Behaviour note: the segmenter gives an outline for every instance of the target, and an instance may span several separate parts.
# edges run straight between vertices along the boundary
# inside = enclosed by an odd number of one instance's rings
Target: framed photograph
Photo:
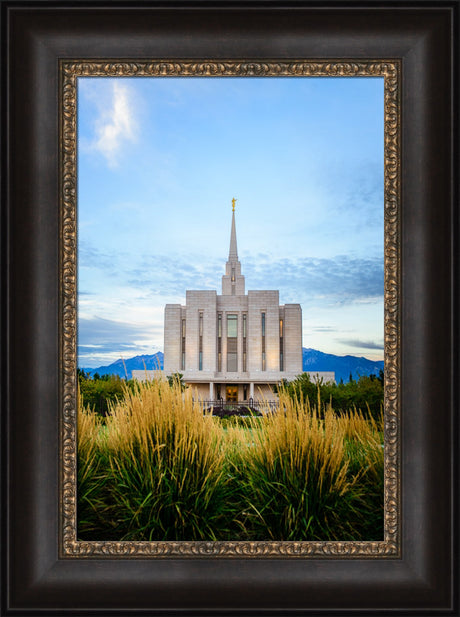
[[[276,614],[391,610],[456,614],[455,498],[458,346],[457,232],[456,105],[458,67],[455,55],[457,2],[422,7],[369,5],[179,5],[74,6],[63,1],[35,7],[12,1],[1,3],[6,27],[3,168],[7,182],[4,194],[4,374],[6,467],[4,531],[5,614],[35,611],[172,614]],[[321,517],[289,506],[289,491],[300,490],[272,476],[269,488],[251,475],[282,430],[287,436],[292,397],[276,388],[305,370],[304,348],[313,340],[336,341],[338,356],[352,349],[375,351],[374,381],[384,380],[383,420],[368,407],[375,448],[352,479],[344,474],[354,463],[349,452],[371,452],[342,422],[319,397],[311,411],[324,444],[331,435],[328,463],[343,439],[343,472],[337,471]],[[176,453],[188,443],[211,457],[237,451],[231,468],[223,457],[212,493],[202,494],[214,472],[206,467],[200,480],[190,462],[170,473],[163,468],[167,446],[141,432],[123,442],[139,402],[172,393],[195,416],[171,452]],[[131,387],[128,406],[109,402],[109,414],[99,418],[83,409],[87,376],[120,356]],[[138,350],[153,351],[164,378],[147,367],[131,372],[125,361]],[[328,477],[322,465],[320,477],[303,487],[310,502]],[[310,421],[288,433],[291,455],[298,435],[314,430]],[[255,417],[228,424],[213,417],[231,412]],[[358,486],[369,469],[381,480],[380,493],[370,481]],[[222,282],[212,279],[223,246]],[[189,506],[184,488],[187,473],[196,506]],[[132,493],[136,505],[129,517],[124,512]],[[178,406],[173,400],[167,412],[169,424]],[[97,462],[97,444],[104,444],[101,462]]]
[[[71,404],[64,428],[70,442],[78,429],[77,487],[71,447],[64,472],[65,502],[77,504],[65,523],[64,554],[110,554],[122,539],[124,550],[166,556],[213,552],[218,557],[249,553],[254,557],[329,555],[339,541],[343,555],[398,555],[398,408],[397,297],[399,193],[399,67],[397,63],[265,62],[177,62],[171,63],[62,63],[63,209],[70,213],[64,220],[78,220],[77,229],[64,228],[65,268],[75,271],[77,245],[79,290],[64,288],[65,324],[77,322],[80,405],[76,424]],[[214,203],[226,183],[237,183],[239,200],[227,200],[227,214]],[[383,419],[384,291],[387,287],[386,327],[387,362],[385,423]],[[326,371],[333,349],[346,351],[343,370]],[[66,375],[64,400],[75,401],[75,367]],[[327,354],[314,371],[311,362],[314,340]],[[63,347],[65,367],[75,365],[75,347]],[[218,268],[227,218],[228,253]],[[169,400],[173,375],[182,379]],[[128,344],[130,328],[141,341]],[[217,274],[223,274],[220,289],[215,290]],[[77,201],[67,187],[78,186]],[[116,266],[118,247],[122,250],[122,262]],[[165,392],[156,400],[161,379]],[[367,358],[352,356],[357,347]],[[371,372],[359,376],[365,364]]]

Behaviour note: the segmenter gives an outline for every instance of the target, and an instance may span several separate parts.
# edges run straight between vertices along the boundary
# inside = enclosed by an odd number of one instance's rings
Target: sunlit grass
[[[237,422],[223,421],[202,412],[200,404],[193,401],[193,391],[160,379],[138,385],[133,391],[126,391],[124,400],[112,406],[103,427],[95,414],[79,409],[78,529],[81,539],[182,540],[265,540],[377,540],[383,538],[383,464],[382,425],[354,410],[338,417],[328,404],[291,399],[285,392],[280,392],[280,410],[275,413],[266,412],[263,417],[241,418]]]

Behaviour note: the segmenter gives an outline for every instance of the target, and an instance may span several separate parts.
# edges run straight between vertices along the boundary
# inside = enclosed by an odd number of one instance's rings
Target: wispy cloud
[[[107,250],[102,250],[96,247],[86,240],[79,237],[78,250],[78,264],[80,268],[85,267],[93,269],[97,268],[109,271],[114,268],[114,264],[119,256],[119,252]]]
[[[246,278],[246,289],[280,289],[280,301],[337,305],[353,303],[372,302],[383,299],[383,258],[364,258],[339,255],[332,258],[315,258],[311,257],[274,260],[268,255],[259,254],[256,258],[247,257],[242,260],[242,272]],[[162,254],[138,255],[135,264],[131,261],[127,267],[116,252],[112,255],[85,245],[80,252],[81,265],[97,267],[109,277],[116,276],[118,286],[136,289],[143,295],[163,297],[167,303],[170,296],[185,298],[185,290],[196,289],[221,290],[221,277],[224,273],[224,260],[215,258],[203,260],[197,255],[181,255],[171,256]]]
[[[82,317],[78,319],[78,353],[80,366],[88,367],[100,365],[102,361],[111,361],[139,353],[153,353],[159,349],[153,343],[154,339],[162,338],[163,332],[163,324],[157,324],[153,323],[145,324],[138,323],[134,324],[126,322],[106,319],[95,316],[90,318]]]
[[[148,323],[148,330],[146,333],[146,324],[132,323],[107,319],[95,316],[90,318],[86,317],[80,318],[78,324],[78,340],[80,345],[103,345],[109,343],[126,344],[130,344],[142,337],[150,335],[152,328],[156,328]]]
[[[372,341],[365,341],[357,339],[338,339],[338,342],[351,347],[366,349],[380,350],[384,349],[383,343],[379,343]]]
[[[336,332],[337,330],[337,328],[329,326],[321,326],[319,327],[311,327],[311,331],[321,333],[325,333]]]
[[[111,103],[108,108],[102,110],[95,124],[96,137],[90,146],[105,157],[109,166],[113,168],[118,165],[120,152],[125,142],[128,141],[135,142],[137,138],[138,127],[134,111],[134,97],[128,86],[117,81],[112,82],[112,90]]]
[[[356,258],[344,255],[340,255],[333,258],[311,258],[285,259],[274,262],[267,260],[247,260],[247,278],[251,283],[251,288],[265,288],[269,281],[271,289],[278,289],[287,296],[283,301],[302,301],[294,298],[296,293],[312,301],[319,300],[340,305],[370,299],[383,298],[383,259],[375,258]]]
[[[223,260],[209,260],[202,264],[200,256],[181,257],[183,256],[172,257],[164,255],[151,255],[143,257],[137,268],[127,271],[127,281],[132,286],[141,288],[150,287],[156,295],[167,296],[173,295],[185,297],[186,290],[193,289],[216,289],[219,294],[220,284],[220,278],[224,273]]]

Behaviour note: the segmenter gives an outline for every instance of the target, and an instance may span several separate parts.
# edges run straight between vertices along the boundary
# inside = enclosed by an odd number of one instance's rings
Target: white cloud
[[[93,315],[89,317],[80,316],[78,322],[78,365],[86,368],[100,366],[105,363],[110,363],[122,357],[131,357],[142,353],[151,354],[161,349],[163,344],[163,322],[157,319],[152,323],[139,321],[135,323],[120,319],[119,320],[109,319]],[[163,318],[163,310],[161,312]]]
[[[101,153],[106,159],[110,167],[116,167],[118,163],[118,157],[125,141],[136,142],[138,125],[135,117],[133,101],[133,95],[128,86],[123,84],[118,81],[114,81],[112,85],[112,95],[111,106],[107,109],[102,111],[100,116],[96,122],[96,131],[97,137],[92,144],[93,148]]]

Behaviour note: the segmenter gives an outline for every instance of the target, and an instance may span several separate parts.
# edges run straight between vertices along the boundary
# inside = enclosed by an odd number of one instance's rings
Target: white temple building
[[[302,373],[302,312],[300,304],[280,304],[278,290],[245,290],[245,280],[238,257],[235,217],[235,199],[233,199],[229,255],[222,278],[222,291],[187,290],[185,304],[167,304],[165,308],[164,343],[164,374],[168,376],[175,373],[181,373],[185,383],[194,387],[200,400],[211,400],[222,399],[227,402],[277,399],[271,388],[284,379],[291,380]],[[150,378],[145,371],[133,371],[133,377],[140,379]],[[334,374],[319,373],[328,380],[334,379]]]

